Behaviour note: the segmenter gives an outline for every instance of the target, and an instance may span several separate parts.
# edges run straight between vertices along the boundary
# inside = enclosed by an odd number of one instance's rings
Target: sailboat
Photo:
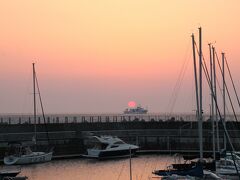
[[[215,160],[217,160],[215,156],[216,154],[214,150],[214,160],[211,162],[205,162],[203,154],[203,144],[202,123],[203,119],[202,115],[203,111],[202,110],[202,70],[203,68],[207,69],[204,66],[202,54],[202,42],[201,38],[202,36],[201,32],[201,28],[199,28],[199,78],[198,80],[196,64],[195,48],[195,44],[194,35],[192,35],[193,54],[194,68],[195,83],[196,91],[197,116],[198,122],[199,147],[199,159],[198,164],[193,163],[189,164],[178,164],[174,166],[170,169],[166,170],[158,170],[153,172],[153,174],[161,176],[168,176],[174,174],[185,176],[187,175],[196,177],[200,177],[203,178],[207,171],[203,171],[203,169],[208,169],[209,171],[209,167],[213,167],[215,169],[210,169],[216,171],[216,167]],[[212,96],[212,103],[214,99],[214,101],[216,105],[216,114],[218,113],[220,117],[221,117],[219,109],[217,103],[216,98],[216,94],[213,89],[212,84],[212,79],[211,77],[211,82],[209,76],[205,71],[205,74],[211,90]],[[225,125],[223,123],[224,131],[224,132],[230,144],[232,149],[234,149],[230,141],[228,133],[227,133]],[[235,174],[238,174],[238,170],[235,161],[233,161],[233,165],[235,168]],[[222,169],[220,170],[218,165],[218,171],[216,172],[222,172]],[[198,167],[198,165],[199,164],[202,166]]]
[[[27,145],[23,145],[23,143],[14,143],[11,148],[13,153],[11,153],[8,155],[4,157],[4,164],[9,165],[19,165],[23,164],[40,163],[51,161],[53,152],[54,151],[50,150],[46,152],[42,152],[32,151],[31,147]],[[36,128],[36,85],[37,85],[39,96],[41,104],[42,106],[41,98],[40,94],[35,70],[35,63],[33,63],[33,88],[34,94],[33,92],[34,98],[34,136],[33,138],[35,145],[37,140],[36,137],[37,133]]]
[[[181,164],[176,164],[170,168],[169,168],[165,170],[159,170],[153,171],[153,174],[160,176],[167,176],[175,174],[177,175],[186,176],[191,176],[196,177],[203,178],[204,173],[203,169],[204,167],[203,162],[203,144],[202,123],[203,119],[202,114],[202,35],[201,26],[199,29],[199,78],[198,80],[197,69],[196,61],[195,44],[194,35],[192,34],[193,55],[194,73],[195,80],[196,100],[197,109],[196,114],[198,121],[198,126],[199,146],[199,159],[197,163],[185,164],[187,163]]]

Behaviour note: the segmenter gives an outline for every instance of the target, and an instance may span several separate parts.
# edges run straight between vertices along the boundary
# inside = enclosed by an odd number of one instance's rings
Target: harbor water
[[[26,176],[31,180],[129,180],[130,178],[130,159],[127,158],[123,159],[114,159],[104,160],[100,161],[92,159],[86,159],[78,158],[80,159],[58,160],[52,161],[47,163],[39,164],[26,165],[21,167],[21,175]],[[174,162],[174,158],[172,156],[160,155],[141,155],[131,159],[132,167],[132,180],[144,180],[153,179],[154,175],[152,175],[152,171],[158,169],[166,168],[170,164]],[[155,179],[159,178],[154,178]]]

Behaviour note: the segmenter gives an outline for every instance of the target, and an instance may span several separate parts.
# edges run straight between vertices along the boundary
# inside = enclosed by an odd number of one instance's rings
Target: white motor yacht
[[[85,156],[83,157],[102,159],[108,158],[125,157],[123,156],[127,157],[131,154],[132,155],[134,155],[139,148],[139,146],[128,144],[123,141],[117,137],[107,136],[92,136],[90,139],[92,146],[91,148],[87,149],[87,154],[82,156]]]
[[[146,109],[145,109],[139,105],[140,106],[138,106],[135,108],[128,108],[124,110],[124,114],[145,114],[149,111]]]

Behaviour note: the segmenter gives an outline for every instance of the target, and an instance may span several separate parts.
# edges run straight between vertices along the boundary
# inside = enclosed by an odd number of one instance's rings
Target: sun
[[[128,103],[128,107],[133,108],[137,105],[136,104],[135,101],[129,101]]]

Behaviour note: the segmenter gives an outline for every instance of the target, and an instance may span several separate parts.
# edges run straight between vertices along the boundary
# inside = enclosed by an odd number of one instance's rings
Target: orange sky
[[[128,102],[132,100],[149,107],[151,112],[164,112],[169,111],[168,104],[182,65],[186,58],[190,60],[189,64],[175,109],[176,112],[191,112],[194,108],[194,100],[191,53],[191,41],[190,36],[192,32],[197,33],[198,27],[202,25],[203,33],[204,56],[208,57],[207,48],[208,42],[216,42],[216,48],[220,51],[225,50],[235,79],[240,76],[238,69],[240,65],[239,37],[240,27],[239,14],[240,0],[186,0],[182,1],[176,0],[123,0],[119,1],[109,0],[93,0],[89,1],[79,0],[72,1],[60,0],[43,0],[39,1],[25,0],[17,0],[13,1],[0,1],[0,63],[1,67],[0,76],[1,85],[0,100],[0,113],[13,112],[31,112],[31,103],[25,103],[26,99],[31,102],[31,63],[35,61],[45,104],[47,112],[69,113],[96,112],[121,112],[126,107]],[[186,106],[182,106],[182,101],[187,102]],[[239,82],[235,82],[240,89]]]

